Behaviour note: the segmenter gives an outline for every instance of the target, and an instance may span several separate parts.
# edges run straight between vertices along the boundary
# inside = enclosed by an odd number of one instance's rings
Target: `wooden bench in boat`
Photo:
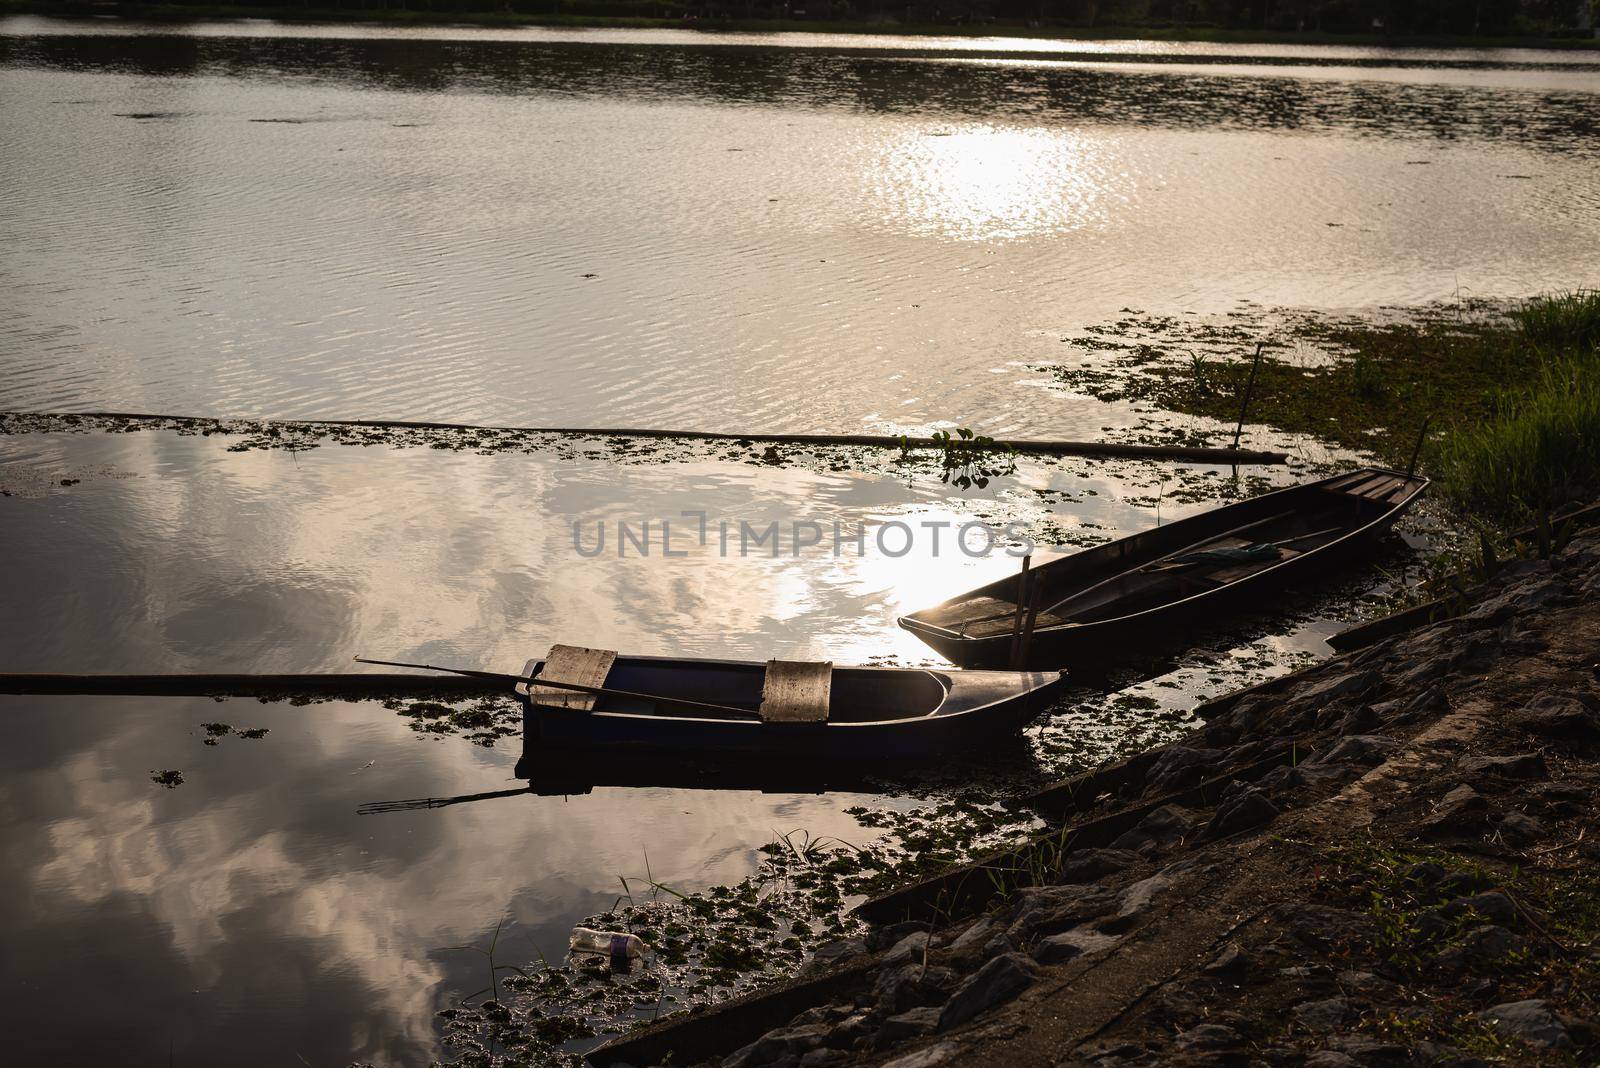
[[[1327,484],[1326,489],[1383,503],[1397,502],[1410,492],[1416,480],[1405,475],[1382,472],[1358,472]]]
[[[602,650],[556,644],[552,646],[538,675],[554,681],[602,689],[618,655],[614,650]],[[598,695],[576,691],[524,683],[517,687],[517,692],[529,696],[533,702],[543,706],[585,711],[594,710]]]
[[[767,662],[759,715],[764,721],[774,723],[824,723],[828,720],[831,690],[832,662],[791,662],[773,660]]]

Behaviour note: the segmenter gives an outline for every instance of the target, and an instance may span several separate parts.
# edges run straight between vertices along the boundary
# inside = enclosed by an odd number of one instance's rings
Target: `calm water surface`
[[[19,1064],[60,1057],[144,1065],[230,1063],[420,1064],[439,1054],[432,1013],[483,986],[481,958],[446,947],[487,943],[501,917],[511,918],[498,959],[523,966],[559,952],[572,924],[616,901],[619,877],[652,876],[685,892],[745,877],[773,835],[799,830],[863,843],[873,839],[844,809],[916,804],[903,787],[829,795],[622,787],[361,817],[362,803],[514,789],[515,740],[482,750],[461,738],[425,739],[375,701],[293,706],[247,700],[4,697],[0,707],[12,737],[1,758],[0,1016]],[[152,433],[1,436],[0,671],[342,671],[355,653],[514,669],[554,641],[587,642],[647,653],[925,662],[928,651],[893,626],[894,615],[1015,567],[1011,560],[914,553],[730,559],[679,541],[687,557],[577,556],[568,521],[629,520],[700,506],[717,519],[844,521],[1044,520],[1105,535],[1152,524],[1160,485],[1138,468],[1027,465],[978,494],[958,495],[934,479],[693,459],[661,464],[336,446],[305,452],[228,452],[229,439]],[[1117,713],[1092,697],[1063,706],[1042,727],[1075,753],[1095,754],[1176,721],[1149,722],[1254,672],[1280,670],[1338,625],[1314,613],[1279,636],[1228,638],[1135,691],[1155,706]],[[270,733],[207,747],[202,724],[215,720]],[[167,791],[150,780],[165,768],[182,772],[184,785]],[[1203,505],[1166,502],[1168,519]]]
[[[1600,227],[1600,66],[1580,52],[1396,53],[1368,50],[865,38],[241,25],[178,27],[0,20],[0,276],[11,295],[0,315],[0,407],[487,421],[520,425],[677,425],[719,429],[896,429],[948,418],[1013,432],[1094,432],[1098,411],[1028,387],[1027,364],[1060,358],[1062,334],[1122,310],[1226,312],[1237,300],[1323,308],[1525,293],[1595,281]]]
[[[929,39],[208,24],[181,28],[12,18],[0,30],[0,408],[804,430],[917,427],[948,418],[1013,432],[1094,435],[1135,415],[1040,388],[1066,334],[1133,308],[1225,314],[1239,302],[1341,309],[1598,282],[1597,65],[1581,54]],[[138,1064],[424,1062],[439,1053],[432,1013],[482,985],[480,959],[445,947],[481,943],[510,915],[505,957],[523,964],[560,947],[572,922],[612,903],[619,873],[694,888],[744,877],[775,830],[865,838],[847,806],[912,804],[896,786],[865,796],[621,788],[364,817],[360,803],[510,787],[518,747],[423,739],[377,703],[4,698],[0,1006],[13,1058]],[[1015,567],[1008,558],[850,556],[579,558],[569,524],[672,516],[689,507],[736,520],[1016,520],[1104,538],[1207,506],[1227,472],[1175,503],[1170,474],[1134,464],[1027,465],[979,493],[851,465],[772,468],[708,456],[658,463],[379,447],[231,453],[226,440],[153,433],[0,437],[0,671],[341,671],[358,652],[512,669],[559,640],[658,654],[924,661],[927,650],[893,626],[893,617]],[[1030,743],[1042,763],[1048,734],[1093,754],[1152,728],[1145,721],[1323,646],[1345,607],[1317,601],[1296,621],[1226,637],[1133,692],[1156,707],[1133,715],[1089,700],[1060,708]],[[205,747],[200,723],[218,719],[270,733]],[[149,775],[171,767],[185,784],[163,791]]]

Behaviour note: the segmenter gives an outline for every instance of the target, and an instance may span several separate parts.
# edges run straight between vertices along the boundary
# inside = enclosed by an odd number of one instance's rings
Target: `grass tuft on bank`
[[[1581,291],[1530,300],[1515,316],[1525,341],[1535,354],[1530,383],[1502,393],[1496,418],[1482,423],[1460,422],[1439,443],[1431,459],[1445,491],[1469,510],[1506,525],[1559,510],[1569,503],[1591,501],[1600,491],[1600,291]]]
[[[1423,469],[1439,478],[1441,489],[1468,511],[1506,527],[1523,525],[1570,502],[1593,500],[1600,492],[1600,290],[1582,289],[1537,297],[1511,307],[1479,300],[1415,310],[1402,321],[1378,322],[1293,313],[1273,319],[1243,317],[1223,327],[1139,313],[1066,341],[1085,351],[1085,359],[1050,368],[1057,379],[1074,390],[1103,400],[1153,403],[1157,408],[1202,416],[1228,428],[1240,417],[1373,456],[1392,467],[1406,467],[1426,425],[1430,438]],[[1256,340],[1264,341],[1264,357],[1255,371],[1249,354]]]

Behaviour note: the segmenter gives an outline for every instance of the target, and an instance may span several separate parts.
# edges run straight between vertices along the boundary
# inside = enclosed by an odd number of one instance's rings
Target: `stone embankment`
[[[721,1051],[681,1048],[671,1063],[716,1062],[728,1068],[812,1068],[865,1062],[917,1068],[946,1064],[1280,1064],[1336,1068],[1349,1065],[1595,1064],[1600,1056],[1600,827],[1595,810],[1600,762],[1600,535],[1588,534],[1546,561],[1514,562],[1481,587],[1466,613],[1323,664],[1275,690],[1221,703],[1203,729],[1143,759],[1098,796],[1078,799],[1069,827],[1144,805],[1142,817],[1098,848],[1063,846],[1006,895],[991,895],[977,915],[923,918],[878,926],[868,938],[826,946],[785,1005],[784,1023],[755,1038],[729,1025]],[[648,1050],[625,1039],[596,1061]],[[790,1019],[804,990],[826,992]],[[1292,739],[1292,757],[1262,762]]]

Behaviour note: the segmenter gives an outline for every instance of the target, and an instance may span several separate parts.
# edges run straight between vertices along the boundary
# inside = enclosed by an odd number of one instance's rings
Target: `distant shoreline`
[[[1600,51],[1600,38],[1548,37],[1377,36],[1368,34],[1298,33],[1197,26],[1037,26],[994,24],[978,26],[856,21],[744,19],[675,19],[493,12],[457,12],[281,6],[186,5],[153,3],[93,3],[82,0],[0,0],[0,16],[29,14],[61,18],[102,19],[109,17],[151,21],[271,20],[292,23],[352,23],[394,26],[427,26],[678,29],[707,32],[848,34],[894,36],[1003,37],[1093,41],[1138,40],[1232,44],[1283,44],[1360,46],[1388,48],[1534,49]]]

